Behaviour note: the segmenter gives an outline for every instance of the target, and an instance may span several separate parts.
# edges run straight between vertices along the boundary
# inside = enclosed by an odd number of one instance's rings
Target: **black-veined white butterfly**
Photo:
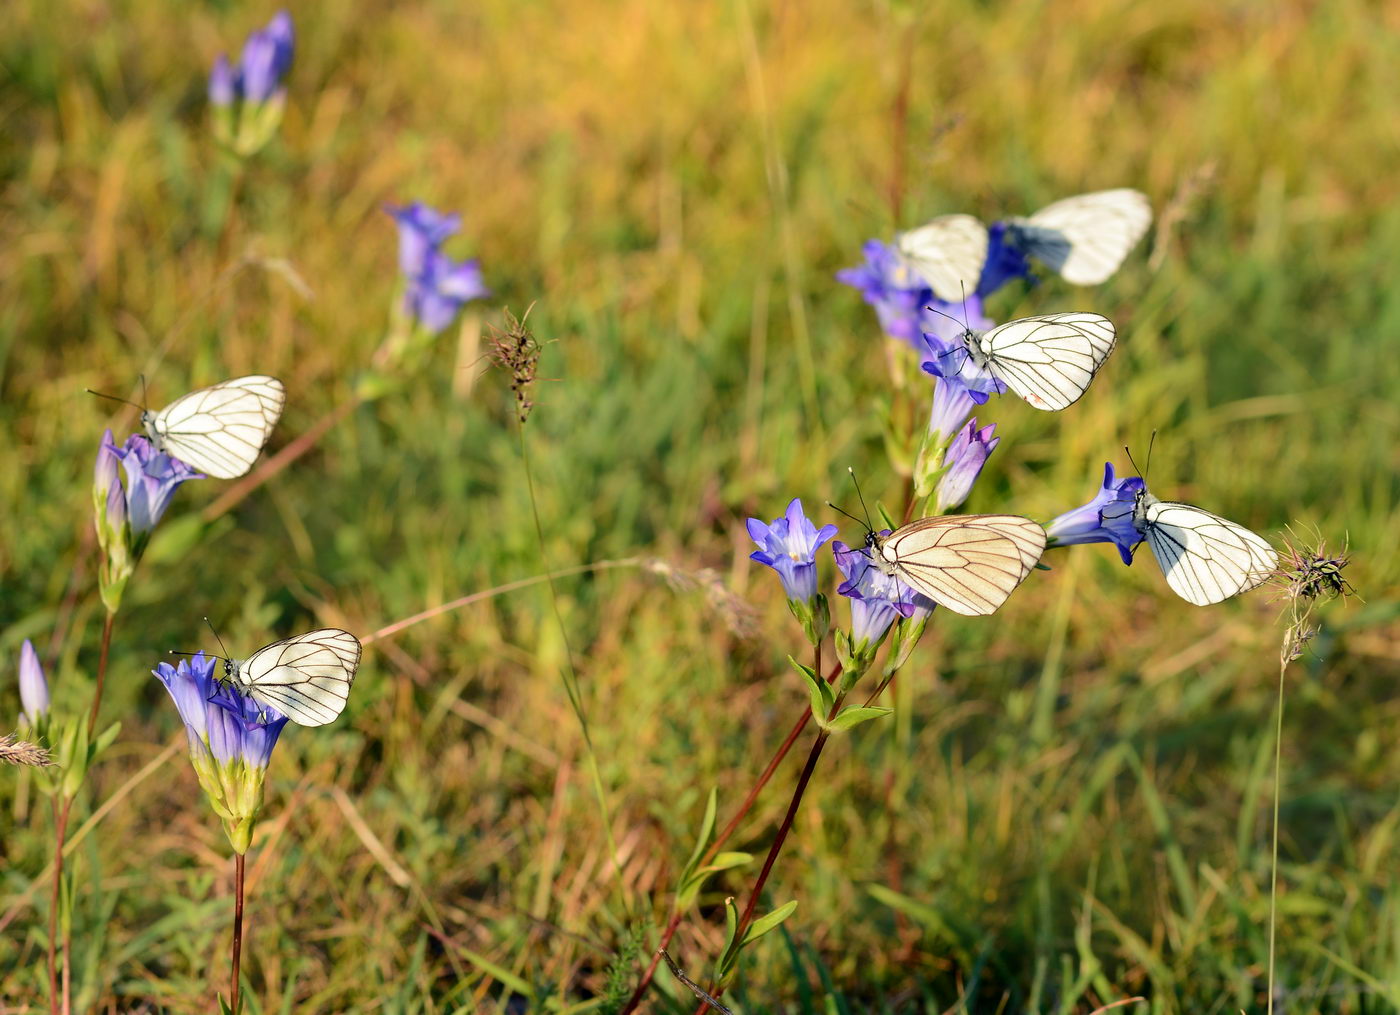
[[[1006,384],[1035,408],[1049,411],[1064,409],[1083,395],[1096,373],[1114,348],[1116,333],[1112,322],[1101,316],[1083,311],[1018,319],[984,331],[964,330],[961,348],[954,346],[945,356],[965,355],[968,366]]]
[[[247,474],[258,457],[281,413],[285,400],[285,388],[277,378],[261,375],[252,375],[229,380],[182,396],[158,412],[143,410],[141,420],[148,436],[157,449],[214,478],[231,479]]]
[[[1132,522],[1148,544],[1171,588],[1186,601],[1201,606],[1211,605],[1256,587],[1266,581],[1278,566],[1277,555],[1268,542],[1251,530],[1192,505],[1159,500],[1144,488],[1138,494],[1132,506]]]
[[[1148,229],[1153,214],[1147,196],[1136,190],[1122,188],[1080,195],[1052,203],[1030,216],[1008,220],[1006,240],[1028,256],[1035,257],[1075,285],[1097,285],[1111,276]],[[965,292],[975,290],[987,257],[989,242],[988,228],[972,215],[957,214],[937,217],[924,226],[899,234],[895,245],[907,263],[927,281],[939,300],[961,302]]]
[[[999,608],[1033,568],[1045,550],[1047,536],[1043,527],[1030,519],[1008,514],[929,517],[906,524],[885,537],[871,530],[866,537],[866,551],[875,566],[948,609],[965,616],[989,615]]]
[[[342,712],[361,657],[362,645],[354,635],[339,629],[321,629],[268,644],[242,661],[225,658],[224,677],[253,699],[280,712],[302,726],[321,726],[333,721]]]

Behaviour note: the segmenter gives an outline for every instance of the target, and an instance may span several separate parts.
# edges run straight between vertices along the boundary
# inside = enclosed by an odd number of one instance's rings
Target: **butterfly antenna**
[[[149,405],[149,402],[144,374],[144,373],[139,375],[142,388],[142,395],[143,407]]]
[[[874,530],[868,508],[863,499],[863,495],[853,468],[848,466],[848,472],[851,477],[857,493],[858,499],[865,515],[865,524],[868,532],[873,532]]]
[[[1149,474],[1152,451],[1155,443],[1155,438],[1157,431],[1154,427],[1149,439],[1149,447],[1146,459],[1146,466],[1142,474],[1145,481]]]
[[[229,656],[226,648],[222,642],[221,638],[207,616],[203,618],[219,644],[223,654],[222,658],[228,661],[231,657]]]
[[[143,406],[121,397],[100,392],[88,388],[83,389],[88,393],[98,397],[115,401],[140,409],[144,412],[144,406]]]
[[[1145,471],[1139,467],[1138,467],[1129,447],[1125,444],[1123,448],[1133,468],[1137,473],[1139,477],[1143,477],[1145,481]]]
[[[863,520],[840,507],[828,500],[824,503],[830,508],[862,525],[866,524]]]

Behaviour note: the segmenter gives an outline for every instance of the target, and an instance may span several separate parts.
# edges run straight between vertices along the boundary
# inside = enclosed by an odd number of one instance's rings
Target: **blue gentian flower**
[[[221,685],[214,675],[218,660],[204,656],[201,652],[173,667],[162,661],[153,672],[170,694],[184,722],[193,766],[202,788],[221,819],[234,851],[246,854],[262,804],[265,773],[274,747],[288,719],[277,711],[254,701],[230,684]]]
[[[290,15],[284,10],[275,15],[266,27],[252,32],[246,41],[238,64],[234,65],[221,53],[211,69],[208,84],[208,96],[213,109],[213,125],[216,138],[242,156],[252,155],[270,140],[279,126],[285,109],[286,91],[282,81],[291,67],[294,50],[294,31]]]
[[[987,256],[977,290],[979,296],[988,295],[1007,283],[1017,279],[1035,280],[1028,260],[1024,253],[1010,241],[1009,224],[1005,222],[997,222],[989,228],[989,243]]]
[[[865,301],[875,308],[883,331],[892,338],[909,343],[917,350],[921,350],[921,335],[925,332],[950,338],[961,335],[964,322],[975,328],[981,328],[981,298],[975,293],[965,303],[949,302],[938,299],[923,278],[910,268],[894,246],[870,239],[863,247],[865,262],[859,267],[839,271],[836,276],[839,281],[859,289]]]
[[[411,279],[406,294],[406,306],[410,315],[432,333],[440,332],[448,326],[467,302],[490,295],[490,290],[484,285],[479,260],[474,258],[458,262],[436,250],[427,252],[423,271]]]
[[[459,230],[461,222],[460,215],[439,212],[420,202],[416,201],[406,206],[400,207],[387,205],[384,210],[394,218],[399,227],[400,250],[399,257],[400,269],[406,277],[411,279],[422,273],[426,265],[429,254],[437,250],[440,244]]]
[[[22,708],[21,717],[32,728],[38,729],[50,710],[50,695],[47,681],[36,652],[30,640],[26,638],[21,647],[19,666],[19,690]]]
[[[935,514],[943,514],[959,506],[965,501],[988,458],[999,442],[1001,437],[994,436],[995,424],[988,424],[978,430],[975,416],[956,435],[948,446],[943,459],[944,471],[935,493]]]
[[[208,84],[208,96],[211,103],[218,107],[231,107],[238,97],[240,88],[239,72],[231,65],[226,55],[220,54],[217,58],[211,71]]]
[[[1047,525],[1047,548],[1108,541],[1116,546],[1124,563],[1132,564],[1132,551],[1145,536],[1133,522],[1135,505],[1146,490],[1144,479],[1134,476],[1116,480],[1112,463],[1106,463],[1102,488],[1092,501],[1078,508],[1060,515]]]
[[[959,331],[955,338],[946,339],[933,332],[925,332],[921,336],[924,359],[921,364],[923,371],[937,378],[928,430],[937,444],[939,435],[944,442],[962,428],[976,406],[985,404],[992,394],[1004,393],[1007,389],[1006,384],[975,364],[963,340],[964,332]],[[972,323],[973,330],[985,330],[993,322],[983,320]]]
[[[205,477],[191,466],[156,449],[145,436],[130,435],[121,449],[109,443],[109,453],[119,458],[125,472],[126,515],[134,536],[138,538],[151,532],[168,507],[177,489],[186,481]],[[104,438],[104,442],[110,442],[110,429]]]
[[[278,12],[265,28],[251,33],[245,43],[239,66],[239,76],[242,96],[247,102],[262,103],[282,92],[282,79],[291,67],[294,50],[294,35],[291,17],[286,10]]]
[[[816,551],[824,544],[832,539],[838,531],[836,525],[828,524],[818,529],[806,516],[799,498],[793,498],[784,515],[768,524],[754,517],[747,520],[747,532],[760,549],[751,554],[751,559],[771,567],[778,573],[791,611],[802,626],[810,643],[817,644],[824,638],[830,627],[829,607],[825,596],[817,591]]]
[[[755,518],[748,519],[747,528],[750,536],[760,549],[750,554],[752,559],[773,568],[779,574],[787,599],[810,603],[817,596],[816,551],[837,534],[838,528],[831,523],[818,528],[806,517],[800,498],[794,498],[788,506],[784,516],[766,524]]]
[[[887,574],[874,564],[866,549],[850,547],[839,540],[832,543],[833,555],[845,580],[836,591],[850,600],[852,624],[849,634],[838,630],[836,637],[837,650],[845,672],[843,679],[849,687],[870,666],[880,645],[897,619],[926,618],[936,606],[931,600],[910,588],[896,577]],[[891,530],[882,530],[878,535],[887,536]]]

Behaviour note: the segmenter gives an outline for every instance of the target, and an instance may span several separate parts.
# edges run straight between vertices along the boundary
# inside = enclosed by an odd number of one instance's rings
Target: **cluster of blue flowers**
[[[419,202],[415,202],[405,207],[387,207],[387,211],[397,222],[399,230],[399,265],[406,281],[405,308],[410,317],[430,333],[440,332],[448,326],[467,302],[489,296],[491,291],[485,286],[478,259],[455,261],[440,250],[440,245],[460,229],[460,215],[441,213]]]
[[[215,133],[219,141],[240,156],[248,156],[260,149],[274,136],[282,118],[286,102],[286,90],[283,81],[291,67],[294,51],[294,31],[290,15],[285,10],[277,13],[266,27],[251,33],[245,43],[239,62],[235,66],[223,53],[217,58],[208,79],[208,96],[213,109]]]

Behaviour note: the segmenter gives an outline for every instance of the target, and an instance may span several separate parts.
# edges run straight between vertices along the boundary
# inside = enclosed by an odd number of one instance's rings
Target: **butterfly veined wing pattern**
[[[1098,369],[1113,350],[1116,336],[1114,325],[1106,317],[1086,312],[1071,312],[1019,319],[971,336],[968,347],[978,365],[985,367],[996,379],[1004,381],[1033,407],[1048,411],[1066,408],[1084,394]]]
[[[254,699],[277,710],[302,726],[322,726],[336,719],[343,709],[361,657],[361,642],[353,635],[341,629],[321,629],[266,645],[233,667],[233,679]]]
[[[1171,588],[1186,601],[1199,606],[1212,605],[1262,584],[1277,567],[1277,555],[1267,541],[1247,528],[1192,505],[1145,497],[1138,511],[1138,525]]]
[[[1014,240],[1022,252],[1039,260],[1074,285],[1096,285],[1105,281],[1118,270],[1126,256],[1142,237],[1151,223],[1152,209],[1146,195],[1133,189],[1121,188],[1080,195],[1052,203],[1029,217],[1011,220]]]
[[[960,302],[968,295],[976,291],[987,255],[989,242],[987,227],[974,216],[963,214],[939,216],[921,227],[898,234],[896,246],[906,263],[924,279],[939,299],[948,302]]]
[[[285,402],[285,388],[277,378],[261,375],[251,375],[230,380],[182,396],[158,412],[142,414],[149,437],[158,449],[210,476],[221,479],[232,479],[246,474],[258,457],[281,413]]]
[[[905,525],[875,544],[874,551],[883,560],[883,567],[917,590],[951,611],[967,616],[989,615],[997,610],[1029,573],[1043,553],[1047,541],[1044,529],[1033,520],[1013,514],[929,517]]]

